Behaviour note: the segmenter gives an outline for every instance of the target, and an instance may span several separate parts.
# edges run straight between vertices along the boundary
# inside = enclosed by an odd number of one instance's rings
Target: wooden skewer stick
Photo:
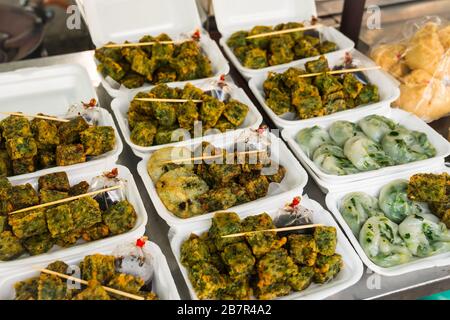
[[[195,103],[202,103],[203,101],[204,100],[199,100],[181,99],[175,99],[157,98],[136,98],[132,100],[138,101],[151,102],[158,102],[177,103],[183,103],[191,101]]]
[[[88,285],[88,282],[82,279],[81,279],[71,276],[57,272],[50,270],[43,268],[45,269],[39,269],[40,272],[48,274],[57,276],[64,279],[74,281],[80,283],[84,285]],[[145,300],[145,298],[137,295],[132,294],[105,286],[102,286],[105,291],[122,296],[136,300]]]
[[[309,26],[303,27],[301,27],[289,29],[282,30],[264,33],[248,36],[247,35],[246,39],[253,39],[263,37],[273,36],[281,34],[285,34],[290,33],[315,29],[319,28],[323,26],[322,24],[318,24]]]
[[[288,227],[271,229],[263,230],[252,231],[239,233],[228,235],[222,236],[222,238],[229,238],[240,237],[248,235],[250,235],[263,232],[276,232],[291,231],[305,229],[319,227],[324,225],[320,224],[308,224],[310,225],[305,225]]]
[[[189,158],[179,159],[169,160],[162,162],[162,164],[175,163],[191,162],[199,160],[206,160],[218,158],[225,156],[222,154],[217,155],[204,156]],[[239,152],[235,153],[236,155],[247,154],[253,154],[257,153],[257,154],[265,152],[265,150],[251,150],[253,151]]]
[[[303,78],[317,76],[324,74],[333,74],[352,73],[362,71],[376,70],[381,69],[381,66],[373,66],[371,67],[365,67],[348,69],[336,70],[324,72],[312,73],[300,75],[297,77]]]
[[[66,198],[47,203],[41,204],[11,212],[10,215],[39,209],[54,205],[63,203],[68,202],[82,198],[91,196],[110,191],[116,190],[122,188],[122,185],[117,185],[119,186],[115,186],[83,194]]]
[[[151,46],[157,44],[175,44],[187,42],[192,41],[194,40],[186,40],[184,41],[159,41],[145,42],[133,43],[113,44],[108,44],[103,46],[103,48],[113,48],[132,47]]]
[[[35,118],[47,120],[62,122],[69,122],[70,120],[53,117],[38,115],[31,115],[18,112],[0,112],[0,114],[8,115],[13,116],[17,116]]]

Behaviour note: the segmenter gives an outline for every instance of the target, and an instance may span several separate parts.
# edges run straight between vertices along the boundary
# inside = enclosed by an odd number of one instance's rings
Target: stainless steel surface
[[[366,269],[363,277],[357,284],[340,293],[333,296],[328,299],[363,299],[386,298],[404,298],[415,299],[419,297],[450,289],[450,266],[441,268],[433,268],[396,277],[385,277],[374,274]],[[149,220],[146,233],[150,239],[158,244],[166,257],[181,297],[189,300],[188,290],[171,250],[167,236],[168,227],[164,221],[159,217],[137,172],[136,167],[140,159],[134,155],[128,145],[124,144],[124,149],[119,159],[119,164],[127,166],[135,177],[137,185],[146,208]],[[91,76],[92,82],[96,89],[101,106],[111,111],[110,106],[111,99],[99,84],[99,79],[96,73],[91,51],[24,61],[0,65],[0,72],[12,71],[21,68],[37,67],[69,63],[76,63],[85,67]],[[324,195],[318,188],[311,178],[304,192],[324,206]]]

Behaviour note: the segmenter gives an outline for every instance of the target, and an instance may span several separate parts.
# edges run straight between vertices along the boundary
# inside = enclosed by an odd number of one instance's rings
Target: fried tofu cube
[[[120,79],[119,83],[123,85],[125,87],[129,89],[139,88],[140,87],[144,85],[145,81],[145,77],[136,73],[131,73]]]
[[[225,118],[235,126],[239,126],[244,122],[249,110],[248,106],[236,100],[232,99],[226,104],[226,107],[223,114]]]
[[[163,128],[172,128],[176,125],[177,119],[177,111],[173,104],[158,102],[154,110],[154,114],[155,118],[158,122],[159,126]]]
[[[321,54],[324,54],[338,50],[338,47],[336,43],[329,41],[323,41],[319,46],[319,50]]]
[[[177,110],[177,119],[180,126],[182,128],[189,130],[193,129],[195,124],[199,119],[199,114],[196,103],[192,101],[188,101],[179,106],[179,110]]]
[[[372,85],[368,84],[363,87],[355,101],[356,105],[362,105],[379,102],[380,101],[380,97],[379,93],[378,88],[376,85]]]
[[[93,126],[81,132],[80,135],[81,141],[84,147],[86,155],[95,156],[101,155],[114,149],[116,141],[115,133],[113,127],[107,126]]]
[[[14,208],[11,201],[9,200],[0,200],[0,216],[5,215],[6,215],[11,212],[14,211]]]
[[[245,67],[252,69],[259,69],[267,67],[269,65],[267,56],[267,52],[265,50],[258,48],[254,48],[252,49],[247,49],[243,60],[242,63]]]
[[[290,294],[291,290],[291,288],[287,283],[283,282],[278,282],[280,283],[275,283],[265,286],[257,287],[257,289],[256,294],[259,300],[271,300],[276,298],[285,296]]]
[[[315,241],[312,235],[298,234],[293,234],[288,236],[289,253],[292,259],[298,264],[309,266],[314,266],[317,256],[317,249]]]
[[[230,187],[222,187],[218,188],[212,189],[203,194],[199,196],[198,200],[202,207],[205,212],[212,212],[220,210],[225,210],[232,207],[236,204],[238,199],[236,195]]]
[[[23,158],[15,160],[12,161],[12,166],[14,175],[18,175],[30,173],[36,171],[36,160],[35,156],[30,158]]]
[[[1,121],[0,125],[2,133],[3,138],[7,140],[20,137],[32,137],[31,125],[27,118],[20,116],[10,116]]]
[[[322,255],[329,256],[333,255],[335,253],[337,241],[337,237],[336,228],[324,226],[314,228],[314,239],[316,243],[318,253]]]
[[[182,56],[172,59],[171,58],[170,66],[176,73],[178,81],[182,81],[191,80],[203,77],[198,74],[199,69],[197,64],[199,56],[195,57],[185,57]]]
[[[28,253],[32,256],[37,255],[43,254],[49,251],[54,245],[54,239],[48,233],[44,233],[39,235],[38,235],[28,238],[23,241],[23,245]]]
[[[88,242],[102,239],[108,237],[110,232],[108,227],[106,225],[102,223],[98,223],[98,224],[92,226],[84,230],[83,231],[82,236],[83,240]]]
[[[222,132],[230,131],[235,129],[235,126],[230,122],[223,116],[221,116],[216,124],[214,128],[219,130]]]
[[[238,47],[242,47],[247,45],[247,40],[248,32],[246,31],[237,31],[232,34],[227,41],[227,45],[231,48],[233,49]]]
[[[315,273],[313,278],[313,282],[322,284],[327,282],[331,280],[339,273],[343,266],[342,258],[339,254],[335,254],[330,256],[325,256],[320,254],[317,258],[316,264],[314,268]]]
[[[102,287],[100,283],[94,280],[88,282],[88,287],[76,295],[72,300],[106,300],[104,301],[111,300],[111,299],[109,295],[106,290]]]
[[[73,230],[75,226],[74,221],[70,207],[67,203],[64,205],[60,205],[46,210],[45,215],[46,215],[48,228],[50,232],[53,237],[64,234]]]
[[[245,236],[246,239],[251,248],[253,253],[256,257],[260,257],[264,255],[272,250],[280,248],[286,243],[286,238],[278,239],[275,232],[258,232],[260,233],[249,234]],[[271,217],[266,213],[257,215],[251,216],[246,217],[242,222],[242,230],[245,232],[273,229],[275,228]]]
[[[250,300],[253,294],[253,292],[249,279],[245,277],[241,278],[232,278],[234,279],[227,278],[226,281],[227,285],[224,291],[220,296],[220,300]]]
[[[102,213],[100,209],[99,205],[97,201],[90,197],[84,197],[77,200],[70,202],[69,205],[73,220],[75,229],[85,229],[90,227],[102,221]]]
[[[38,283],[39,279],[37,276],[36,278],[32,278],[22,281],[18,282],[14,284],[15,294],[15,300],[37,300],[38,296]]]
[[[239,216],[233,212],[219,212],[214,215],[212,221],[212,225],[209,231],[210,237],[213,239],[216,246],[219,251],[221,251],[228,245],[238,242],[242,241],[242,238],[222,238],[222,236],[233,234],[241,232],[241,224]]]
[[[269,181],[266,176],[261,175],[256,177],[252,179],[247,180],[244,184],[244,188],[245,188],[251,200],[255,200],[266,196],[269,188]]]
[[[189,278],[194,288],[199,299],[217,299],[221,292],[225,289],[227,284],[225,278],[213,265],[206,262],[193,265],[189,270]]]
[[[9,227],[8,222],[8,217],[6,216],[1,216],[0,214],[0,233],[1,233],[8,230]]]
[[[149,121],[147,122],[139,122],[135,125],[130,134],[130,138],[133,143],[137,145],[147,147],[147,146],[151,146],[153,145],[155,136],[157,132],[157,127],[153,124],[154,123]]]
[[[288,63],[294,60],[295,56],[294,51],[293,53],[292,49],[287,46],[283,46],[273,47],[272,52],[269,59],[269,66],[273,66],[281,64]],[[274,38],[271,43],[274,43],[273,40],[275,40]]]
[[[128,274],[120,273],[114,275],[112,279],[109,281],[107,286],[121,291],[133,294],[137,294],[144,285],[145,283],[143,279],[139,277]]]
[[[46,268],[46,269],[63,274],[68,274],[69,268],[69,267],[65,262],[57,260],[49,264]]]
[[[1,177],[0,180],[0,199],[3,200],[7,200],[10,198],[12,189],[12,186],[8,179],[4,177]]]
[[[13,186],[12,188],[11,197],[11,201],[14,208],[16,210],[22,209],[28,207],[34,206],[39,204],[39,198],[38,194],[31,184],[27,183],[28,184]]]
[[[180,259],[183,266],[189,268],[197,264],[207,261],[209,261],[210,257],[210,252],[207,243],[196,235],[191,233],[190,238],[183,242],[181,248]]]
[[[38,285],[38,300],[65,300],[67,292],[67,285],[64,280],[57,276],[42,273],[39,278]]]
[[[10,158],[9,157],[7,150],[1,150],[0,148],[0,177],[4,177],[11,176],[13,172],[12,167],[12,162]],[[1,141],[1,137],[0,139]]]
[[[58,132],[58,128],[55,122],[36,118],[32,122],[32,126],[34,133],[34,137],[39,149],[47,149],[51,146],[57,146],[60,142]],[[41,147],[38,146],[43,146]]]
[[[282,91],[277,88],[272,89],[266,98],[266,102],[267,104],[272,110],[275,114],[280,115],[290,112],[293,109],[291,105],[291,98],[289,93],[282,92]]]
[[[286,250],[280,248],[269,252],[260,259],[257,263],[258,282],[257,285],[258,288],[263,288],[277,283],[281,283],[286,282],[289,278],[298,273],[298,269],[293,260],[289,256]]]
[[[72,119],[68,122],[63,123],[59,126],[58,131],[59,136],[61,143],[68,144],[75,144],[80,142],[80,133],[89,128],[89,125],[82,116],[78,116]]]
[[[42,191],[41,189],[39,196],[41,205],[42,204],[47,203],[63,199],[69,197],[69,194],[67,192],[63,192],[54,190],[49,190],[43,189]]]
[[[55,151],[48,151],[42,150],[40,151],[39,151],[37,156],[36,159],[38,167],[42,169],[43,169],[56,166],[56,156]]]
[[[13,161],[15,160],[34,157],[37,153],[37,145],[35,140],[31,137],[19,137],[15,138],[7,139],[6,146],[9,156]]]
[[[314,73],[325,72],[330,70],[328,63],[328,60],[323,56],[322,56],[318,58],[318,59],[306,62],[305,65],[305,70],[309,73]]]
[[[103,221],[108,227],[112,235],[122,234],[132,229],[135,224],[137,219],[137,215],[134,208],[132,204],[126,200],[118,202],[112,206],[105,212],[103,214]]]
[[[69,191],[69,195],[71,196],[75,196],[87,193],[89,189],[89,183],[85,181],[82,181],[77,184],[70,187]]]
[[[448,202],[450,195],[450,175],[446,173],[441,174],[416,174],[411,177],[408,186],[407,194],[409,199],[416,201],[423,202]]]
[[[116,257],[112,256],[97,254],[86,256],[80,265],[82,273],[82,279],[87,281],[94,280],[98,281],[102,284],[105,284],[113,278],[115,274],[115,258]]]
[[[225,164],[227,163],[221,164],[213,163],[208,166],[208,171],[211,176],[214,180],[216,184],[222,185],[226,185],[230,183],[230,182],[241,174],[241,166],[237,164]]]
[[[223,261],[227,266],[229,271],[229,275],[233,278],[247,277],[253,272],[256,260],[247,244],[243,242],[239,242],[237,243],[231,244],[225,247],[221,255]]]
[[[24,249],[21,243],[20,239],[13,235],[12,231],[5,231],[0,234],[0,261],[7,261],[12,260],[18,257],[24,253]]]
[[[306,289],[312,282],[315,273],[314,272],[314,268],[310,266],[301,266],[298,273],[294,275],[289,278],[288,282],[292,289],[296,291],[302,291]]]
[[[9,224],[12,228],[14,235],[20,239],[26,238],[45,233],[47,232],[47,226],[46,221],[45,214],[44,210],[34,210],[25,212],[17,213],[9,216]]]
[[[59,247],[65,248],[70,247],[76,244],[81,237],[82,231],[80,230],[73,230],[68,232],[54,236],[53,237],[55,241],[56,245],[61,246]]]
[[[274,182],[275,183],[281,183],[283,180],[286,174],[286,168],[280,165],[278,165],[278,169],[276,173],[272,175],[266,175],[266,176],[270,183]],[[273,163],[272,164],[273,166]]]
[[[226,107],[224,103],[219,100],[206,94],[202,96],[203,102],[200,107],[200,115],[204,126],[209,127],[214,127],[224,111]]]
[[[70,188],[70,185],[68,177],[66,172],[55,172],[57,173],[53,173],[42,176],[38,179],[39,190],[53,190],[65,192],[68,192]]]
[[[70,145],[59,145],[56,150],[56,166],[66,166],[86,162],[86,156],[84,150],[83,144],[72,144]]]

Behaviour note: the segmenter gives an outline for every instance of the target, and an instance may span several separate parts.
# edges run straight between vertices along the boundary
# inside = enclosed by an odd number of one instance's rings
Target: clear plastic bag
[[[70,106],[66,115],[66,119],[71,119],[79,116],[83,117],[86,122],[90,125],[98,125],[101,115],[96,99],[91,99],[88,103],[84,102]]]
[[[370,54],[372,59],[400,82],[401,96],[393,105],[415,114],[426,122],[434,121],[450,114],[450,23],[436,16],[407,22],[400,35],[391,34],[375,45]]]
[[[295,197],[292,202],[288,204],[283,208],[278,210],[278,211],[273,218],[274,223],[277,228],[290,227],[311,224],[312,222],[312,211],[301,205],[301,197]],[[293,233],[307,233],[311,231],[307,229],[302,229],[296,231],[280,232],[279,235],[282,236],[286,236]]]
[[[99,204],[102,211],[109,210],[109,207],[118,202],[127,199],[127,193],[126,195],[127,186],[126,188],[127,181],[123,179],[117,178],[118,174],[117,169],[114,169],[110,172],[105,172],[103,175],[95,177],[92,180],[88,191],[91,192],[117,186],[121,188],[97,194],[94,198]]]

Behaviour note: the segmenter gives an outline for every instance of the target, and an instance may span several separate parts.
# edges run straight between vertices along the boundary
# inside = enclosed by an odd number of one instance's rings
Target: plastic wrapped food
[[[383,39],[372,49],[371,56],[375,61],[400,82],[401,95],[394,105],[407,111],[414,113],[425,121],[430,122],[450,114],[450,89],[446,80],[450,74],[449,63],[450,59],[449,42],[449,23],[443,19],[431,16],[407,22],[401,35],[392,34]]]

